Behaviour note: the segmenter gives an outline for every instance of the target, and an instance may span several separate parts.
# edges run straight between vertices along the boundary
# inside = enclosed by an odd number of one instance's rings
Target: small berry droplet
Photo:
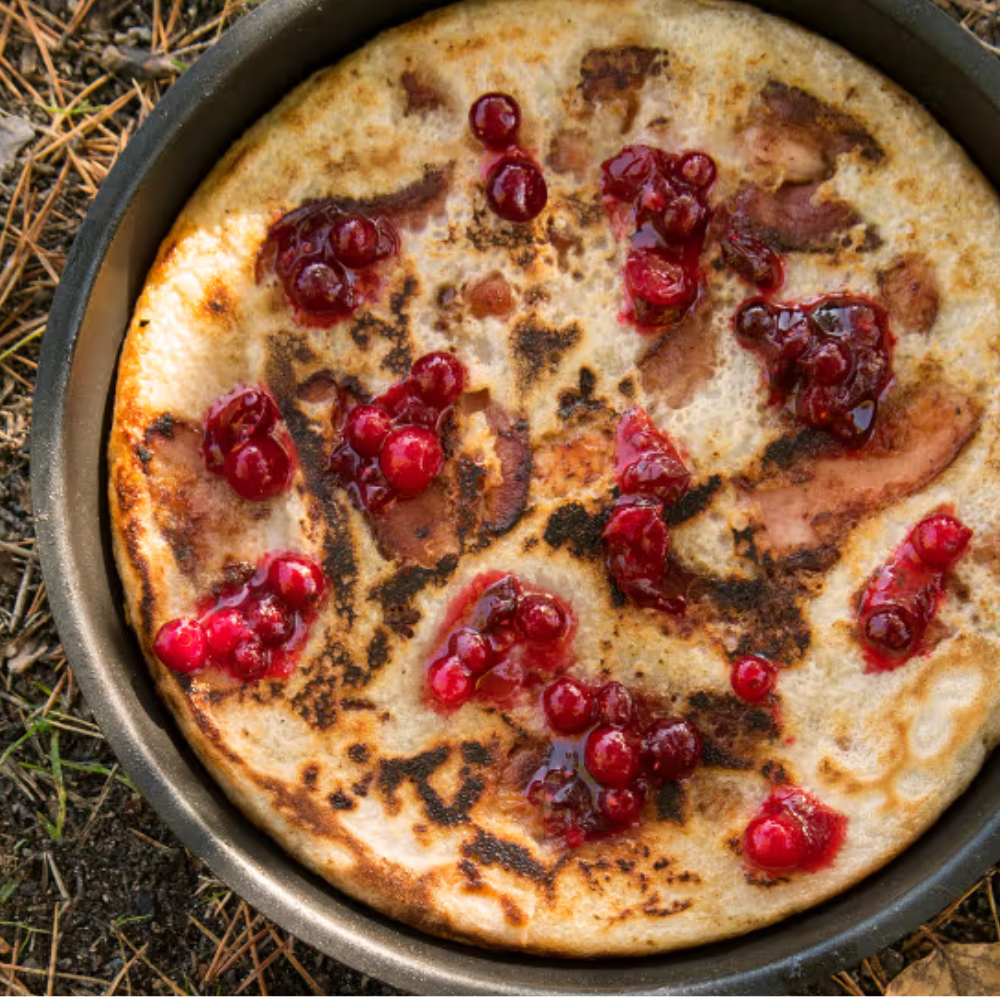
[[[598,806],[607,821],[616,826],[625,826],[636,822],[640,817],[645,798],[641,789],[632,787],[628,788],[606,788],[601,791],[598,800]]]
[[[250,632],[238,641],[233,651],[231,661],[231,669],[237,678],[244,681],[256,681],[265,676],[270,668],[271,658],[271,652],[264,644],[260,637],[255,632]]]
[[[242,612],[236,608],[229,607],[220,609],[212,613],[205,621],[204,627],[209,652],[213,657],[221,659],[227,657],[233,650],[238,642],[248,632],[248,624]]]
[[[948,569],[963,555],[973,532],[955,518],[947,514],[939,513],[930,516],[918,524],[912,535],[913,545],[922,561],[928,565],[940,569]]]

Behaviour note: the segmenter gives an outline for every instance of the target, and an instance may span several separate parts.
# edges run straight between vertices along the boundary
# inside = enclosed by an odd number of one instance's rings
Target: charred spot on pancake
[[[363,310],[352,319],[348,331],[352,339],[362,350],[370,348],[373,338],[381,339],[390,345],[390,349],[381,360],[380,367],[399,378],[405,378],[409,373],[413,361],[414,347],[410,332],[409,302],[419,292],[419,282],[411,275],[407,275],[401,286],[389,296],[389,310],[390,318],[386,319],[368,310]]]
[[[688,803],[684,788],[680,782],[670,781],[662,784],[656,791],[654,800],[658,819],[670,822],[676,825],[683,825],[686,820]]]
[[[298,385],[296,393],[298,399],[305,403],[314,404],[332,403],[337,398],[340,386],[334,372],[325,369],[314,373]]]
[[[655,917],[668,917],[685,911],[694,905],[694,901],[691,897],[673,900],[665,906],[659,906],[659,896],[655,895],[651,899],[644,903],[641,909],[644,915]]]
[[[473,537],[477,524],[481,499],[487,476],[486,469],[467,456],[459,456],[456,469],[456,523],[458,537],[463,550],[470,546],[475,547],[479,539]]]
[[[291,707],[308,725],[321,731],[329,730],[337,723],[338,711],[337,684],[331,676],[322,675],[310,679],[291,700]]]
[[[370,748],[366,744],[360,743],[355,743],[350,746],[347,751],[349,759],[355,763],[360,764],[366,764],[370,760],[371,754]]]
[[[467,286],[464,292],[464,297],[472,316],[478,319],[484,319],[488,317],[505,318],[510,314],[514,306],[513,290],[503,274],[498,271],[493,272]]]
[[[924,334],[930,331],[937,317],[940,303],[940,293],[936,272],[931,262],[920,253],[907,253],[895,259],[887,269],[879,273],[878,278],[881,296],[894,327],[910,332]]]
[[[333,205],[342,212],[369,215],[387,214],[393,216],[394,220],[418,227],[423,224],[430,215],[439,213],[443,209],[446,195],[453,177],[453,164],[449,163],[442,166],[425,165],[420,179],[396,191],[361,199],[353,198],[333,198]]]
[[[531,266],[538,254],[541,243],[537,228],[534,224],[513,224],[500,221],[487,206],[474,205],[472,215],[472,219],[466,229],[466,237],[476,251],[485,252],[494,249],[501,249],[507,251],[513,263],[520,269],[526,269]]]
[[[835,439],[825,431],[815,428],[807,428],[786,434],[767,445],[761,458],[761,466],[765,472],[781,469],[787,469],[802,458],[813,457],[832,453],[838,449]]]
[[[675,526],[683,523],[693,518],[708,508],[715,494],[722,485],[722,477],[716,473],[704,482],[692,488],[678,501],[665,511],[664,518],[668,525]]]
[[[400,82],[405,94],[404,118],[415,114],[422,115],[447,107],[448,103],[447,97],[437,81],[432,80],[424,71],[405,70],[401,75]]]
[[[472,765],[489,766],[493,761],[493,754],[489,747],[482,743],[475,741],[466,741],[461,744],[461,750],[465,763]]]
[[[204,297],[200,304],[200,310],[203,314],[216,319],[221,319],[232,316],[236,310],[236,304],[225,281],[220,276],[214,276],[208,281]]]
[[[377,628],[370,641],[367,650],[367,660],[368,668],[367,677],[370,678],[388,662],[390,654],[389,634],[384,628]]]
[[[145,441],[148,444],[154,436],[158,435],[168,439],[172,439],[174,431],[175,419],[173,415],[168,412],[164,412],[158,416],[149,424],[144,433]]]
[[[619,382],[618,389],[621,394],[628,399],[634,399],[636,388],[635,383],[632,377],[626,377]]]
[[[639,108],[636,93],[649,78],[660,76],[667,68],[669,60],[666,50],[633,45],[623,45],[607,48],[596,48],[587,52],[581,61],[579,90],[585,103],[589,105],[595,103],[619,105],[622,117],[621,132],[628,132]]]
[[[514,363],[518,374],[518,381],[524,389],[532,388],[540,381],[555,373],[566,354],[580,343],[582,336],[582,330],[579,323],[574,321],[562,327],[547,325],[534,314],[519,323],[511,333],[511,342]]]
[[[451,748],[445,744],[411,758],[392,758],[381,761],[379,765],[378,782],[379,788],[391,807],[398,808],[397,791],[404,781],[412,782],[429,821],[438,826],[451,827],[470,822],[469,812],[476,804],[484,791],[487,783],[476,775],[465,775],[452,803],[448,805],[430,783],[430,778],[450,758]]]
[[[356,808],[356,803],[351,797],[340,789],[329,796],[328,800],[331,806],[334,810],[343,811],[351,810]]]
[[[475,841],[461,845],[463,854],[487,867],[497,866],[511,873],[538,883],[547,881],[550,875],[547,867],[533,857],[527,849],[518,843],[501,839],[481,829],[477,829]]]
[[[789,783],[792,780],[789,775],[784,766],[778,762],[772,760],[768,760],[761,766],[760,771],[763,776],[770,782],[775,785],[781,785]]]
[[[369,599],[378,602],[383,608],[385,623],[395,631],[412,638],[412,625],[419,621],[419,613],[411,608],[411,602],[424,588],[431,585],[442,586],[456,569],[458,562],[457,555],[450,555],[443,558],[432,568],[413,565],[405,565],[369,592]]]
[[[302,782],[305,788],[312,790],[316,789],[319,771],[319,767],[315,762],[304,766],[302,772]]]
[[[755,767],[753,761],[731,752],[712,739],[703,739],[703,761],[704,765],[736,770],[751,770]]]
[[[517,904],[505,895],[500,897],[501,906],[504,912],[504,919],[510,926],[520,927],[525,925],[527,921],[527,917]]]
[[[702,735],[720,742],[724,740],[731,746],[743,744],[754,745],[763,740],[774,741],[780,737],[780,728],[771,713],[756,705],[746,703],[732,694],[721,694],[711,691],[698,691],[688,697],[689,710]]]
[[[458,869],[465,878],[468,889],[475,891],[480,889],[484,886],[485,882],[477,866],[467,858],[463,858],[458,864]]]
[[[580,411],[602,410],[607,404],[600,400],[593,398],[597,380],[592,370],[586,367],[581,367],[579,373],[578,388],[565,390],[559,394],[559,407],[558,414],[560,418],[565,421]]]
[[[600,554],[602,546],[601,537],[607,518],[607,511],[603,509],[591,514],[583,505],[577,502],[570,502],[557,509],[550,515],[543,537],[545,542],[550,546],[557,549],[565,545],[573,556],[580,559],[594,559]]]

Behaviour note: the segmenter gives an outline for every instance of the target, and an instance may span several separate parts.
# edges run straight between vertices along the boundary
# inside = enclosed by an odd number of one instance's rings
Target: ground
[[[234,895],[176,840],[122,772],[80,694],[55,633],[34,551],[28,476],[28,442],[38,350],[53,292],[70,244],[96,190],[131,136],[170,83],[251,6],[243,0],[0,0],[0,416],[0,983],[5,995],[76,993],[80,995],[246,993],[392,994],[396,991],[297,942]],[[817,992],[879,995],[904,968],[946,942],[996,942],[999,933],[991,868],[969,895],[877,957],[818,985]],[[1000,0],[938,0],[989,48],[1000,41]]]

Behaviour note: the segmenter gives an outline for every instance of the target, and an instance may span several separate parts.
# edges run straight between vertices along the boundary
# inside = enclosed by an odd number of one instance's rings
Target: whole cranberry
[[[416,360],[412,367],[412,377],[419,393],[424,402],[431,406],[442,409],[455,403],[463,391],[465,380],[465,369],[461,362],[452,354],[445,352],[433,352]]]
[[[394,407],[393,416],[397,425],[408,425],[422,427],[437,432],[438,425],[441,419],[441,413],[438,408],[430,405],[418,396],[414,389]]]
[[[865,618],[862,628],[863,635],[866,642],[889,656],[901,656],[909,653],[919,637],[920,631],[916,618],[908,610],[898,605],[886,604],[877,606]]]
[[[563,637],[567,630],[567,617],[564,609],[557,599],[549,595],[532,594],[521,598],[516,613],[516,623],[522,632],[530,641],[538,643],[552,643]]]
[[[776,317],[773,309],[767,302],[760,300],[750,300],[742,305],[736,314],[734,321],[735,330],[740,339],[749,344],[757,344],[769,338],[774,334],[776,326]]]
[[[671,506],[687,493],[690,487],[691,475],[683,465],[665,452],[655,451],[639,458],[623,471],[620,478],[620,484],[623,494],[630,494],[655,497],[667,506]]]
[[[372,263],[378,258],[379,231],[374,221],[361,215],[347,215],[338,219],[331,228],[329,236],[329,249],[337,260],[348,268],[361,268]]]
[[[205,664],[208,652],[206,634],[200,622],[195,618],[183,617],[166,623],[160,628],[154,641],[154,653],[166,667],[176,673],[189,674],[202,668]]]
[[[658,781],[674,781],[689,777],[694,771],[702,756],[703,743],[697,728],[685,719],[677,718],[655,720],[646,732],[643,742],[644,759],[650,775]]]
[[[268,435],[278,422],[279,413],[273,398],[266,391],[254,388],[248,388],[230,393],[220,399],[210,408],[205,421],[203,449],[207,468],[212,471],[222,473],[226,456],[235,446],[251,439]]]
[[[456,657],[449,655],[436,660],[429,668],[427,678],[429,689],[434,698],[443,705],[454,708],[464,704],[472,695],[474,688],[474,677],[469,667]]]
[[[415,495],[425,491],[440,471],[443,461],[443,452],[440,440],[434,432],[426,428],[409,426],[394,429],[385,440],[379,458],[379,466],[388,484],[401,495]]]
[[[605,786],[616,788],[625,788],[638,774],[640,764],[638,747],[633,737],[621,729],[609,726],[602,726],[593,730],[587,738],[584,751],[584,758],[587,769],[596,781]]]
[[[590,724],[593,712],[593,701],[589,688],[581,682],[567,677],[560,677],[547,686],[543,694],[543,707],[549,723],[554,730],[562,734],[573,734],[581,732]]]
[[[722,255],[727,266],[748,283],[765,290],[775,289],[782,284],[784,274],[780,258],[766,243],[738,230],[729,234],[721,243]]]
[[[517,696],[527,683],[527,674],[522,664],[513,660],[504,660],[480,677],[477,686],[477,694],[487,701],[498,704],[507,704]]]
[[[696,151],[692,151],[681,155],[674,165],[673,174],[677,179],[694,188],[705,191],[714,181],[716,176],[716,167],[713,159],[707,154]]]
[[[451,633],[448,643],[448,652],[456,657],[469,668],[474,675],[479,676],[491,667],[493,658],[493,653],[489,643],[486,638],[480,631],[468,626],[462,626]]]
[[[520,597],[520,585],[515,576],[508,575],[489,586],[480,597],[477,606],[477,613],[486,627],[491,629],[500,624],[512,621],[516,613]]]
[[[688,193],[680,193],[670,200],[663,209],[660,217],[655,220],[656,228],[667,241],[685,241],[704,228],[708,218],[707,209],[695,195]]]
[[[851,360],[848,349],[834,341],[827,341],[816,345],[803,356],[800,363],[814,383],[821,385],[834,385],[840,383],[851,373]]]
[[[367,458],[376,458],[392,428],[392,420],[387,411],[380,406],[371,404],[363,404],[354,407],[349,411],[344,428],[344,435],[351,447],[361,456]]]
[[[233,651],[230,662],[232,671],[238,679],[245,681],[256,681],[265,676],[270,668],[271,662],[271,651],[264,644],[261,638],[253,632],[249,632],[238,641]]]
[[[801,822],[792,814],[785,812],[757,817],[748,824],[745,836],[745,850],[750,861],[760,868],[773,872],[793,871],[805,860],[807,849],[806,837]]]
[[[489,644],[492,658],[495,663],[503,660],[518,641],[519,635],[512,623],[496,624],[485,633]]]
[[[614,681],[601,686],[596,695],[597,718],[604,724],[621,727],[627,727],[633,722],[635,715],[635,703],[633,697],[625,685]]]
[[[282,446],[271,437],[253,439],[233,449],[226,458],[224,468],[226,477],[233,490],[245,500],[262,501],[274,498],[286,488],[290,479],[291,463],[288,455]]]
[[[490,170],[486,182],[486,198],[493,212],[504,220],[521,223],[531,221],[541,213],[547,203],[547,185],[540,169],[525,157],[508,155],[498,161]]]
[[[938,513],[928,517],[918,524],[911,537],[913,545],[922,561],[928,565],[938,569],[948,569],[963,555],[973,534],[971,530],[954,517],[944,513]]]
[[[669,549],[669,531],[662,518],[661,506],[635,503],[617,506],[602,533],[607,565],[613,579],[626,593],[638,585],[650,590],[662,582],[665,574],[665,564]]]
[[[734,663],[731,674],[731,683],[736,696],[749,703],[756,703],[772,690],[776,681],[777,671],[773,663],[763,658],[753,655],[748,655],[740,658]]]
[[[487,93],[478,98],[471,107],[469,115],[470,127],[476,138],[485,145],[494,149],[504,149],[515,142],[520,123],[520,109],[514,98],[505,93]]]
[[[263,594],[251,600],[248,605],[246,614],[248,623],[252,631],[257,634],[266,646],[281,646],[294,635],[296,625],[294,616],[274,594]]]
[[[350,311],[354,304],[353,288],[350,278],[342,265],[335,260],[310,262],[299,268],[292,276],[288,292],[295,305],[308,312],[322,315]]]
[[[682,263],[660,248],[640,248],[629,251],[624,270],[625,282],[630,295],[637,306],[641,303],[655,311],[668,310],[683,310],[692,304],[697,294],[697,283]]]
[[[628,146],[601,165],[603,177],[602,187],[604,195],[614,197],[627,202],[631,202],[636,199],[645,183],[650,177],[663,172],[664,162],[662,154],[654,148],[643,145]]]
[[[204,628],[208,650],[214,658],[223,659],[231,653],[238,642],[248,631],[248,623],[243,613],[237,608],[229,607],[216,610],[207,617],[204,623]]]
[[[602,789],[598,799],[598,806],[605,819],[610,823],[616,826],[624,826],[632,824],[639,819],[645,799],[642,789],[635,787]]]
[[[592,799],[587,785],[573,770],[563,767],[550,767],[528,787],[527,800],[539,810],[543,824],[549,834],[565,836],[569,846],[578,846],[583,842],[585,830],[592,824]]]
[[[275,593],[286,606],[293,609],[300,609],[317,603],[324,593],[326,585],[323,573],[319,566],[311,560],[300,556],[284,556],[274,559],[268,569],[268,582]]]

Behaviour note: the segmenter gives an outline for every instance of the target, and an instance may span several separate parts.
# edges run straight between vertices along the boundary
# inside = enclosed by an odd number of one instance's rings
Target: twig
[[[50,996],[54,995],[54,987],[56,975],[56,962],[58,953],[59,933],[59,920],[61,904],[57,903],[54,910],[51,948],[46,991],[46,995]]]
[[[114,996],[118,987],[136,961],[142,958],[150,943],[146,942],[139,951],[134,953],[133,955],[118,973],[105,993],[104,996]]]

